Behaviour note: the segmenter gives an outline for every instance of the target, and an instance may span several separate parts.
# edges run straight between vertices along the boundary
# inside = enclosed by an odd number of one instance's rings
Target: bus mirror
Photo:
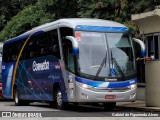
[[[74,55],[78,55],[78,43],[75,37],[71,36],[66,36],[66,39],[70,40],[72,43],[73,49],[73,53]]]
[[[146,55],[146,51],[144,42],[136,38],[132,38],[133,40],[134,41],[138,43],[140,45],[141,49],[141,54],[144,58]]]

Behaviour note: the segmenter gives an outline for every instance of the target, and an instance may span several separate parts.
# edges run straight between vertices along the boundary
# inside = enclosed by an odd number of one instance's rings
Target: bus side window
[[[3,60],[6,62],[12,62],[17,60],[20,50],[19,43],[20,45],[20,41],[15,41],[17,42],[10,43],[5,45],[4,48],[4,53],[3,51],[4,56]]]
[[[31,38],[27,43],[23,52],[23,58],[27,59],[35,57],[37,57],[37,40],[35,36],[31,37]]]
[[[36,56],[35,53],[36,51],[34,49],[35,45],[33,41],[30,41],[29,46],[29,51],[30,49],[29,54],[29,58],[31,58]]]
[[[67,62],[69,62],[67,64],[69,69],[73,72],[75,72],[74,67],[74,61],[72,49],[70,49],[72,48],[68,49],[67,53],[68,51],[67,55],[68,53],[67,60],[68,58]]]
[[[21,50],[23,45],[24,45],[25,41],[25,39],[23,39],[19,45],[18,48],[19,46],[19,52]],[[21,54],[20,59],[21,60],[25,59],[25,50],[24,48]]]
[[[2,46],[4,47],[3,52],[3,57],[2,57],[4,62],[9,62],[10,60],[10,54],[9,56],[10,52],[10,48],[9,44],[4,45],[6,46]]]
[[[39,50],[40,56],[42,56],[48,55],[48,48],[50,44],[49,41],[49,37],[48,32],[46,32],[38,36],[38,48],[40,51]]]
[[[64,38],[67,36],[73,36],[73,29],[66,27],[61,27],[60,30],[61,37],[63,50],[64,61],[67,68],[68,69],[73,72],[75,72],[75,71],[74,65],[75,67],[74,63],[73,50],[73,49],[71,41],[70,41]]]
[[[17,57],[16,55],[12,55],[12,60],[15,61],[16,61]]]
[[[64,40],[63,43],[63,47],[64,61],[67,68],[68,69],[73,72],[75,72],[74,65],[75,67],[74,62],[73,51],[72,47],[72,43],[68,40]]]
[[[58,38],[58,34],[57,29],[53,30],[51,32],[51,45],[49,49],[49,53],[52,55],[53,55],[59,59],[60,59],[60,51]]]

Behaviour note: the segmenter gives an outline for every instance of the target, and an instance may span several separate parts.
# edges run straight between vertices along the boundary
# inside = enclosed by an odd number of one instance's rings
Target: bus
[[[2,54],[3,46],[3,42],[0,42],[0,99],[2,96]]]
[[[16,37],[10,39],[4,42],[3,51],[2,74],[2,89],[3,97],[10,99],[14,99],[16,105],[29,105],[30,102],[39,101],[45,101],[59,109],[63,109],[67,107],[68,103],[102,103],[105,109],[112,109],[116,106],[116,102],[131,101],[135,101],[136,97],[137,80],[136,73],[136,63],[132,38],[129,29],[125,26],[119,23],[107,20],[83,18],[69,18],[65,19],[62,19],[36,27]],[[133,39],[141,45],[142,53],[145,51],[143,42],[137,39]]]

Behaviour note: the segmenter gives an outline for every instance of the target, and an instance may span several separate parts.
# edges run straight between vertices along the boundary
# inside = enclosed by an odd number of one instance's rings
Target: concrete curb
[[[150,112],[148,111],[153,112],[160,112],[160,107],[147,107],[145,103],[145,101],[137,101],[135,102],[129,102],[117,103],[117,104],[116,108],[123,109],[127,109],[139,111],[147,111]]]

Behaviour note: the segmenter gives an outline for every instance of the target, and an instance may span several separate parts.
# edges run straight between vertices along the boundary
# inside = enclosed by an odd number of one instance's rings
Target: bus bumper
[[[77,86],[76,87],[76,94],[77,92],[76,96],[77,102],[100,102],[98,103],[103,102],[131,102],[135,101],[136,97],[136,90],[137,86],[133,89],[127,90],[122,92],[116,91],[116,92],[109,90],[111,91],[102,90],[97,92],[96,90],[91,90],[87,89]]]

